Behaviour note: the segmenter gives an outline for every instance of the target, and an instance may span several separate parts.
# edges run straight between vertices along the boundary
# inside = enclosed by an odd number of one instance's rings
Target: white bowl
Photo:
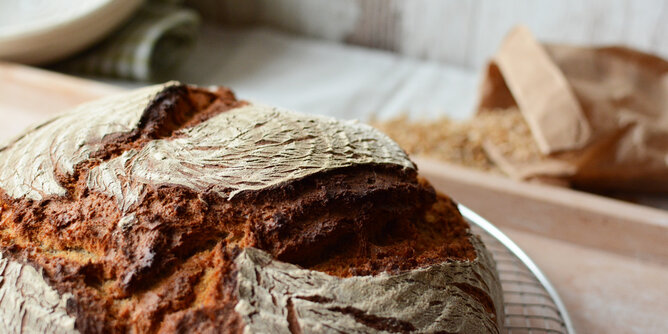
[[[85,48],[103,37],[137,10],[143,0],[0,0],[0,59],[30,64],[41,64],[62,59]]]

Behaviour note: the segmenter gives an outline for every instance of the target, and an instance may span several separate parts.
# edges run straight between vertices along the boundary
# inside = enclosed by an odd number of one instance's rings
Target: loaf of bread
[[[240,101],[226,88],[204,89],[171,82],[92,102],[45,122],[0,145],[0,328],[6,333],[500,333],[503,319],[502,292],[493,260],[478,237],[472,234],[453,202],[418,176],[416,167],[396,143],[367,125],[278,109]]]

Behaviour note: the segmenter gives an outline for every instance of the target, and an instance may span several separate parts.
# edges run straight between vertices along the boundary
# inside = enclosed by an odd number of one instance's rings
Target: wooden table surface
[[[518,244],[538,265],[553,283],[567,307],[578,333],[668,333],[668,257],[665,252],[668,244],[668,213],[568,190],[554,190],[549,187],[518,184],[454,166],[418,160],[421,170],[435,185],[437,189],[449,194],[496,224]],[[19,134],[25,127],[82,102],[116,92],[122,89],[85,80],[0,62],[0,141]],[[517,213],[531,213],[530,219]],[[642,232],[650,230],[652,235]]]

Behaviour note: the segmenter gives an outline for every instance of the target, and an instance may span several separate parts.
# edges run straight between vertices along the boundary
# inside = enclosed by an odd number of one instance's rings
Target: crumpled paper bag
[[[526,27],[516,27],[506,38],[485,72],[480,91],[479,112],[491,112],[495,110],[517,107],[531,130],[533,145],[537,145],[536,155],[530,159],[516,159],[493,143],[485,143],[484,147],[492,160],[511,176],[520,179],[551,179],[565,181],[577,187],[600,190],[619,190],[668,192],[668,62],[658,57],[624,47],[582,47],[562,45],[542,44],[536,41]]]

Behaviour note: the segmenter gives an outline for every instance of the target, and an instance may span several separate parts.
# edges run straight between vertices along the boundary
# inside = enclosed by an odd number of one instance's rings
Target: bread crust
[[[418,177],[415,165],[395,143],[367,125],[313,116],[238,101],[228,89],[206,90],[173,82],[86,104],[42,124],[0,146],[0,263],[11,269],[0,276],[12,278],[26,267],[26,280],[53,297],[47,306],[29,300],[17,279],[0,287],[13,293],[12,306],[22,297],[33,307],[1,307],[15,333],[28,333],[51,328],[89,333],[263,332],[272,329],[289,332],[317,332],[330,325],[345,331],[427,332],[438,329],[453,332],[496,332],[502,317],[498,280],[492,262],[481,243],[468,233],[468,227],[452,202]],[[340,323],[328,318],[307,317],[303,301],[290,297],[304,288],[273,296],[281,302],[266,308],[247,294],[250,283],[270,290],[281,282],[259,281],[269,268],[303,274],[295,286],[315,284],[311,278],[353,293],[356,281],[371,285],[370,289],[396,283],[397,291],[435,293],[439,296],[428,306],[436,310],[441,303],[459,305],[430,320],[409,307],[426,301],[406,299],[408,304],[394,303],[381,312],[342,295],[319,295],[320,303],[346,320]],[[414,276],[442,277],[455,276],[446,286],[424,286]],[[381,305],[397,296],[378,294],[370,304]],[[24,318],[20,321],[13,312],[50,315]],[[268,321],[279,314],[284,316],[280,322]],[[260,276],[247,275],[251,269]]]

